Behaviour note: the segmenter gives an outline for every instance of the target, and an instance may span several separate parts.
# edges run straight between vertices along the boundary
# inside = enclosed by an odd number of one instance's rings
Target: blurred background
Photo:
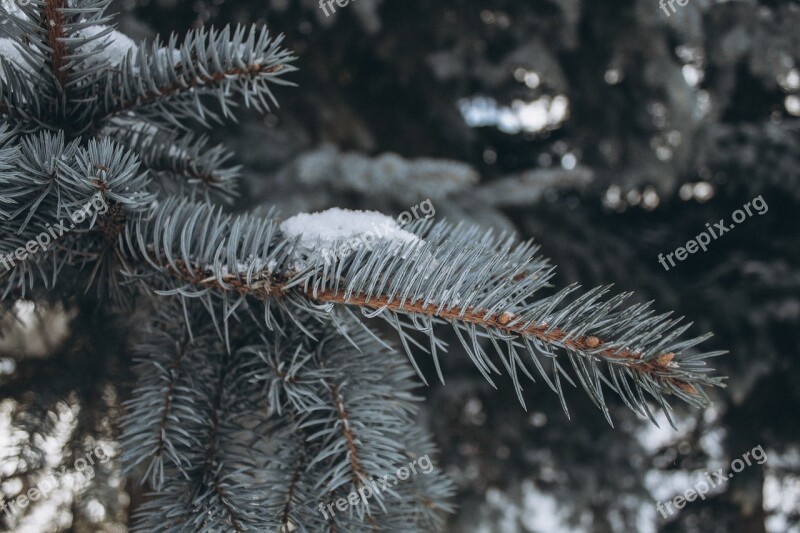
[[[442,453],[438,461],[457,484],[459,512],[449,520],[448,531],[471,533],[674,531],[800,532],[800,231],[800,1],[695,1],[664,11],[656,0],[537,0],[479,1],[356,0],[327,17],[315,0],[126,0],[115,3],[120,29],[137,41],[205,25],[266,24],[297,54],[296,88],[278,88],[279,109],[264,117],[242,110],[239,123],[207,133],[235,150],[245,177],[236,210],[275,205],[283,216],[335,206],[376,210],[395,216],[430,198],[438,219],[470,222],[535,239],[557,267],[556,286],[609,284],[694,322],[690,334],[715,333],[705,348],[731,350],[712,365],[729,378],[727,388],[713,392],[714,406],[704,411],[676,408],[676,431],[661,416],[658,428],[610,397],[613,429],[580,389],[567,394],[571,421],[544,383],[526,385],[527,412],[520,406],[509,379],[492,389],[454,342],[443,362],[446,383],[420,389],[426,400],[422,422],[432,430]],[[114,446],[121,403],[132,382],[125,327],[80,300],[44,305],[18,302],[2,326],[0,345],[0,490],[8,498],[27,490],[30,472],[54,470],[92,442]],[[142,497],[110,461],[90,480],[61,477],[58,497],[30,507],[26,531],[122,532]],[[767,462],[746,468],[711,493],[665,519],[655,505],[678,495],[759,445],[767,452]],[[669,253],[759,195],[768,207],[667,271],[659,264],[657,255]]]

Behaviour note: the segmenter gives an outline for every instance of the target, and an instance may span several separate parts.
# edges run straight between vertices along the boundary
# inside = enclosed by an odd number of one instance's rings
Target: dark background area
[[[235,150],[246,178],[237,209],[275,205],[283,216],[335,206],[377,210],[396,216],[429,197],[437,210],[436,219],[463,220],[533,238],[557,267],[556,286],[615,284],[614,291],[634,291],[637,301],[654,300],[658,312],[672,310],[694,322],[690,334],[715,333],[704,347],[731,351],[711,365],[728,378],[727,388],[713,392],[714,406],[702,412],[675,406],[676,432],[660,417],[660,430],[627,410],[617,398],[609,398],[614,429],[579,389],[568,394],[571,421],[564,415],[557,397],[542,383],[526,385],[527,412],[521,407],[508,379],[493,390],[456,345],[444,360],[446,385],[435,382],[433,364],[423,367],[433,386],[420,390],[426,397],[424,417],[442,451],[439,462],[457,483],[459,513],[450,519],[451,532],[618,531],[799,531],[800,523],[800,367],[798,333],[800,322],[800,217],[800,3],[793,1],[690,2],[668,17],[655,0],[600,2],[577,0],[482,2],[472,1],[356,0],[327,18],[313,0],[128,0],[117,3],[121,30],[137,41],[186,31],[200,24],[265,23],[298,55],[295,87],[276,90],[280,108],[264,118],[242,109],[239,124],[208,132]],[[94,424],[113,437],[116,401],[106,385],[126,386],[125,365],[84,365],[65,347],[34,371],[52,373],[53,397],[68,396],[74,385],[90,378],[100,397]],[[759,444],[768,453],[767,463],[743,469],[704,501],[694,501],[666,520],[656,510],[656,502],[674,497]],[[769,207],[767,213],[755,215],[666,272],[657,257],[670,252],[759,195]],[[116,498],[98,522],[85,495],[69,505],[63,531],[118,531],[141,496],[117,479],[132,501]],[[80,361],[125,349],[115,325],[95,316],[74,321],[96,336],[115,339],[80,355]],[[103,475],[96,479],[97,501],[111,500]]]

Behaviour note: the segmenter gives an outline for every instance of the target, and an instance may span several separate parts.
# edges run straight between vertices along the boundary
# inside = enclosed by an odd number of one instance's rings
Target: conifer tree
[[[417,424],[415,387],[428,379],[417,364],[418,357],[430,357],[444,382],[438,358],[449,349],[440,332],[449,326],[478,371],[494,386],[493,376],[507,374],[523,407],[525,379],[542,383],[556,393],[567,412],[565,385],[583,388],[611,424],[605,396],[613,391],[634,411],[652,419],[654,404],[669,415],[671,398],[701,408],[709,402],[704,388],[722,384],[705,363],[718,353],[695,349],[706,337],[684,338],[688,325],[645,304],[625,304],[631,294],[570,286],[544,296],[554,269],[531,242],[446,222],[418,221],[403,229],[375,214],[335,211],[283,221],[270,209],[235,215],[227,208],[237,193],[234,155],[194,132],[234,118],[239,105],[263,114],[277,106],[275,88],[290,86],[295,58],[279,38],[260,27],[189,30],[184,36],[137,44],[114,29],[108,0],[35,0],[9,11],[0,46],[0,250],[4,267],[0,271],[4,303],[90,294],[98,313],[121,320],[138,309],[154,310],[133,336],[137,380],[125,403],[118,456],[126,473],[147,493],[131,524],[135,531],[423,531],[440,529],[444,513],[452,511],[450,483],[440,471],[420,472],[381,491],[379,480],[436,453],[430,438]],[[368,241],[365,235],[372,223],[386,223],[388,232]],[[379,318],[396,331],[395,340],[385,337]],[[353,237],[364,241],[360,246],[342,247]]]

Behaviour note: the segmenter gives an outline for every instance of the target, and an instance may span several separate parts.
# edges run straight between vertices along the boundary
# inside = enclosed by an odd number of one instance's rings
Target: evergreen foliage
[[[608,296],[609,286],[581,292],[573,285],[543,297],[554,270],[533,243],[468,227],[417,221],[409,229],[423,240],[401,245],[384,239],[331,262],[282,234],[274,212],[231,214],[222,205],[236,195],[237,167],[227,166],[232,154],[191,132],[232,118],[238,104],[262,113],[277,105],[272,88],[289,83],[294,56],[263,28],[194,29],[182,37],[136,45],[112,28],[106,0],[33,0],[9,17],[0,68],[0,253],[8,257],[100,194],[108,206],[1,275],[4,300],[91,291],[107,312],[118,315],[152,305],[156,313],[136,339],[139,378],[127,401],[121,441],[126,472],[143,482],[150,496],[136,511],[135,531],[420,531],[440,528],[443,514],[450,511],[451,485],[440,472],[416,476],[365,503],[328,517],[317,509],[435,450],[429,437],[416,427],[413,369],[425,381],[417,361],[420,352],[431,357],[443,382],[439,359],[447,350],[440,326],[451,326],[474,365],[493,386],[493,375],[508,374],[524,407],[523,379],[540,380],[557,394],[566,412],[565,384],[582,387],[611,423],[605,395],[614,392],[633,410],[654,420],[652,404],[670,412],[670,396],[700,408],[709,402],[704,387],[722,385],[706,365],[706,359],[720,354],[695,349],[706,337],[684,338],[689,325],[642,304],[626,305],[627,293]],[[374,323],[378,317],[395,329],[409,362],[396,355]]]

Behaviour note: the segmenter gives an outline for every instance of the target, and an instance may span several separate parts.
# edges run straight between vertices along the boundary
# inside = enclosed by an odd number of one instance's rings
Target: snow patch
[[[20,18],[24,20],[28,20],[28,16],[22,11],[17,2],[19,0],[0,0],[0,9],[3,10],[10,15]]]
[[[12,63],[21,70],[32,73],[32,70],[30,65],[25,59],[15,41],[9,38],[0,38],[0,57]],[[5,74],[0,66],[0,80],[5,80]]]
[[[108,34],[98,39],[89,42],[81,46],[79,50],[81,54],[92,54],[87,60],[96,63],[107,63],[113,66],[119,65],[130,51],[135,54],[138,48],[135,42],[123,33],[112,29]],[[94,25],[83,29],[76,35],[87,40],[93,38],[100,34],[109,30],[109,26],[99,25]]]
[[[179,49],[174,49],[170,52],[167,48],[162,48],[157,51],[159,62],[164,63],[169,59],[171,59],[172,64],[177,64],[182,60],[182,56]]]
[[[370,232],[376,233],[381,231],[382,237],[399,242],[417,242],[421,240],[414,234],[401,229],[395,220],[390,217],[374,211],[359,211],[337,208],[311,214],[303,213],[294,216],[281,223],[281,229],[287,237],[292,238],[301,236],[301,245],[330,244],[355,237]]]
[[[389,241],[396,244],[398,249],[403,245],[424,244],[423,240],[416,235],[401,228],[397,221],[388,216],[372,211],[358,211],[336,208],[312,214],[302,213],[285,220],[279,227],[288,239],[300,238],[298,245],[298,263],[295,268],[305,267],[304,259],[312,262],[320,258],[327,261],[331,256],[341,258],[363,246],[369,247],[377,241]]]

